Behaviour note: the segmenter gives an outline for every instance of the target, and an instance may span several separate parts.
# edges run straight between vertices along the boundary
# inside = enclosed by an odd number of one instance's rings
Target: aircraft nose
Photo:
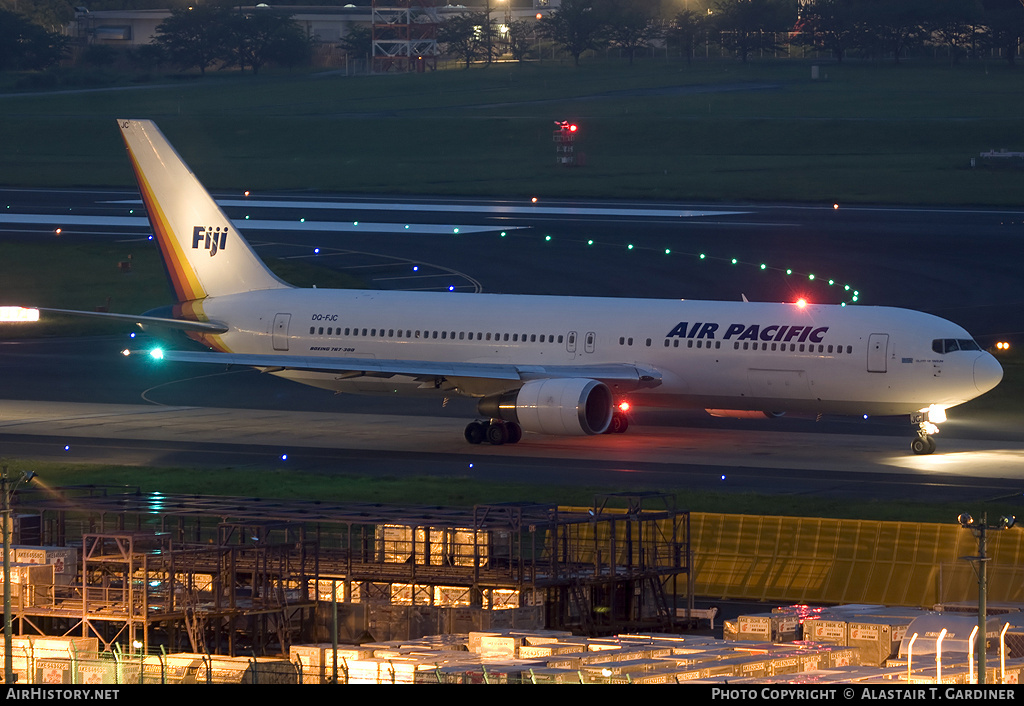
[[[1003,371],[1001,365],[991,354],[984,353],[976,359],[974,366],[974,380],[976,388],[982,393],[986,392],[997,386],[1002,379],[1003,375]]]

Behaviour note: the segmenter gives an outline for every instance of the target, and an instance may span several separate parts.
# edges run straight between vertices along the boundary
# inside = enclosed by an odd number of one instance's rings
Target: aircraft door
[[[287,351],[289,348],[289,340],[288,333],[291,314],[285,313],[277,313],[274,318],[272,337],[274,351]]]
[[[883,373],[887,372],[887,352],[889,335],[877,333],[869,336],[868,348],[867,367],[867,372],[874,372]]]
[[[571,354],[573,358],[575,357],[577,345],[577,331],[569,331],[566,337],[566,344],[567,352]]]
[[[594,353],[596,341],[596,334],[593,332],[587,332],[585,339],[585,349],[586,353]]]

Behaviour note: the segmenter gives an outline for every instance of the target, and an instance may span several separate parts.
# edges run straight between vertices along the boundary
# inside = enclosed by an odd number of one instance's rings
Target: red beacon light
[[[808,307],[808,302],[806,298],[801,297],[794,302],[797,307],[802,309]]]

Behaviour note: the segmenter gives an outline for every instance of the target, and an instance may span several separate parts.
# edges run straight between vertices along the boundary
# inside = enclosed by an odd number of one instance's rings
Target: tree
[[[615,2],[607,5],[603,13],[607,23],[606,37],[612,45],[621,48],[627,55],[632,66],[636,52],[649,46],[653,40],[661,36],[661,24],[658,18],[658,5],[652,0],[633,0],[627,3]]]
[[[607,21],[594,0],[563,0],[559,8],[540,20],[541,30],[544,35],[563,47],[573,57],[574,63],[578,67],[580,57],[586,50],[598,50],[606,44]]]
[[[858,45],[864,32],[862,7],[859,0],[814,0],[801,7],[796,27],[796,41],[805,45],[822,48],[831,53],[838,63],[841,63],[849,50]]]
[[[669,24],[665,34],[667,42],[677,44],[680,48],[680,52],[686,56],[687,63],[691,64],[699,35],[706,30],[705,15],[689,10],[683,10],[676,15]]]
[[[974,42],[975,28],[982,20],[982,8],[978,0],[934,0],[934,8],[929,27],[937,45],[949,47],[951,62],[955,63],[967,54]]]
[[[64,56],[68,47],[68,39],[31,22],[24,16],[4,10],[0,10],[0,70],[18,69],[23,70],[41,70],[56,65]]]
[[[873,44],[886,53],[892,53],[894,62],[898,64],[905,53],[909,48],[920,44],[926,36],[924,25],[929,21],[933,8],[932,0],[860,0],[865,12],[864,17],[867,34],[866,46]]]
[[[362,24],[358,25],[351,25],[347,34],[339,40],[339,45],[351,59],[360,59],[370,57],[373,52],[373,41],[372,30],[369,25]]]
[[[988,39],[991,46],[1002,51],[1010,66],[1015,65],[1017,52],[1024,34],[1024,5],[1018,0],[982,0],[984,22],[988,29]]]
[[[508,46],[513,59],[520,62],[524,60],[529,52],[533,42],[533,38],[536,31],[536,27],[535,23],[524,20],[516,20],[511,23],[508,30]]]
[[[225,60],[227,65],[236,65],[243,69],[248,65],[256,75],[270,61],[290,66],[300,63],[309,57],[309,42],[302,29],[287,13],[270,8],[257,7],[252,13],[232,13],[227,19],[226,53]]]
[[[444,45],[447,52],[463,60],[467,69],[473,60],[484,57],[487,53],[487,47],[484,41],[484,36],[480,29],[489,23],[489,19],[486,13],[465,13],[450,17],[439,26],[437,38],[438,42]]]
[[[711,20],[719,33],[719,39],[723,46],[731,50],[745,63],[754,51],[763,50],[776,51],[779,47],[775,35],[792,27],[796,19],[796,5],[790,0],[719,0]]]
[[[161,46],[169,60],[184,70],[193,67],[199,68],[201,74],[205,74],[205,70],[224,57],[229,36],[230,10],[214,5],[204,5],[182,9],[172,10],[170,17],[162,22],[157,28],[156,42]]]

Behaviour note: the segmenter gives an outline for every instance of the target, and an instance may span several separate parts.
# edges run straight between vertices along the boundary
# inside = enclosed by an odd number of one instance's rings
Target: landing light
[[[1000,341],[995,344],[995,348],[1000,351],[1007,351],[1011,348],[1009,342],[1005,341]]]
[[[39,309],[26,308],[15,306],[2,306],[0,309],[0,322],[31,322],[39,320]]]

